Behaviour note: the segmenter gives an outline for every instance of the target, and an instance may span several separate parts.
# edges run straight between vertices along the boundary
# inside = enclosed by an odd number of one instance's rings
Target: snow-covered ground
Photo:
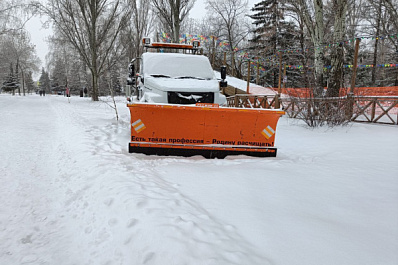
[[[69,104],[66,97],[29,95],[25,97],[0,94],[0,264],[77,264],[130,264],[189,264],[330,265],[398,265],[398,126],[359,124],[331,129],[307,129],[298,122],[284,117],[279,121],[276,137],[279,155],[275,158],[228,157],[223,160],[207,160],[203,158],[159,157],[128,153],[127,148],[130,134],[129,113],[122,99],[117,103],[121,118],[117,123],[112,109],[102,102],[93,102],[88,98],[72,97]]]

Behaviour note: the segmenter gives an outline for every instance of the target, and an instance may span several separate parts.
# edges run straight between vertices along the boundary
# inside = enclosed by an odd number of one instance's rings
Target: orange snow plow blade
[[[245,155],[263,157],[276,157],[277,150],[274,145],[277,122],[280,117],[285,112],[280,110],[261,109],[220,108],[213,104],[200,104],[196,106],[151,104],[143,103],[128,104],[131,116],[131,141],[129,145],[129,152],[160,155],[169,155],[186,156],[201,155],[207,158],[223,158],[228,155]]]

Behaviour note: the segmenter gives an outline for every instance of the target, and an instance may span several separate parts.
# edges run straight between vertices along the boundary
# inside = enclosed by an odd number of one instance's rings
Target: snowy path
[[[70,104],[64,97],[46,96],[13,97],[6,95],[0,95],[0,233],[0,264],[155,264],[247,264],[332,265],[373,264],[394,265],[398,263],[398,173],[397,128],[389,126],[359,125],[327,131],[308,130],[283,119],[278,126],[277,141],[279,148],[277,158],[265,159],[238,157],[221,160],[207,160],[200,157],[189,158],[157,157],[126,153],[129,134],[129,113],[123,103],[119,102],[120,122],[115,122],[112,110],[103,103],[95,103],[85,98],[72,98]]]
[[[67,162],[72,156],[74,151],[68,148],[65,128],[61,126],[64,122],[50,97],[34,97],[34,102],[28,101],[24,98],[16,98],[8,104],[1,104],[1,135],[6,137],[0,137],[2,156],[0,164],[4,174],[1,179],[0,196],[1,201],[4,202],[1,213],[1,250],[2,248],[1,259],[6,264],[23,264],[27,263],[40,264],[50,264],[55,261],[69,259],[73,264],[73,241],[75,237],[74,231],[68,229],[68,222],[73,218],[73,214],[67,206],[67,200],[71,191],[68,185],[73,181],[68,171]]]
[[[29,104],[24,100],[19,98],[14,101],[6,102],[1,104],[1,136],[0,141],[2,156],[0,162],[2,173],[0,192],[0,199],[2,203],[0,224],[1,242],[1,260],[6,264],[34,263],[43,261],[40,252],[45,252],[52,244],[59,244],[59,252],[51,254],[58,255],[62,254],[62,244],[64,240],[68,240],[59,229],[64,215],[57,193],[62,185],[62,176],[60,171],[63,161],[58,159],[58,152],[66,152],[60,149],[60,129],[57,124],[49,121],[56,121],[57,117],[50,105],[49,98],[42,99],[42,105],[34,104]]]

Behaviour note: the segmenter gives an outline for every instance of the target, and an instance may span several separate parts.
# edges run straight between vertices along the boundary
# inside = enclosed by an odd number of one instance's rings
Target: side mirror
[[[136,85],[135,74],[135,67],[134,63],[130,63],[128,67],[128,74],[127,81],[127,85],[132,85],[132,86]]]
[[[222,88],[227,87],[227,81],[225,81],[226,77],[226,66],[221,66],[221,71],[220,69],[221,76],[220,87]]]
[[[134,78],[128,77],[127,80],[127,85],[129,85],[134,86],[136,83],[136,79],[133,77]]]
[[[226,66],[221,66],[221,72],[220,70],[221,74],[221,79],[224,80],[226,79],[226,69],[227,71]]]
[[[135,65],[132,63],[130,63],[129,66],[129,77],[133,78],[135,75]]]

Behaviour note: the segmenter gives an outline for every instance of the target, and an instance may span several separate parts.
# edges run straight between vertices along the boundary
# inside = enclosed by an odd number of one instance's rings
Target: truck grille
[[[205,93],[200,92],[196,92],[192,93],[188,92],[168,92],[168,103],[173,104],[185,104],[206,103],[214,103],[214,93],[210,92],[203,92]]]

